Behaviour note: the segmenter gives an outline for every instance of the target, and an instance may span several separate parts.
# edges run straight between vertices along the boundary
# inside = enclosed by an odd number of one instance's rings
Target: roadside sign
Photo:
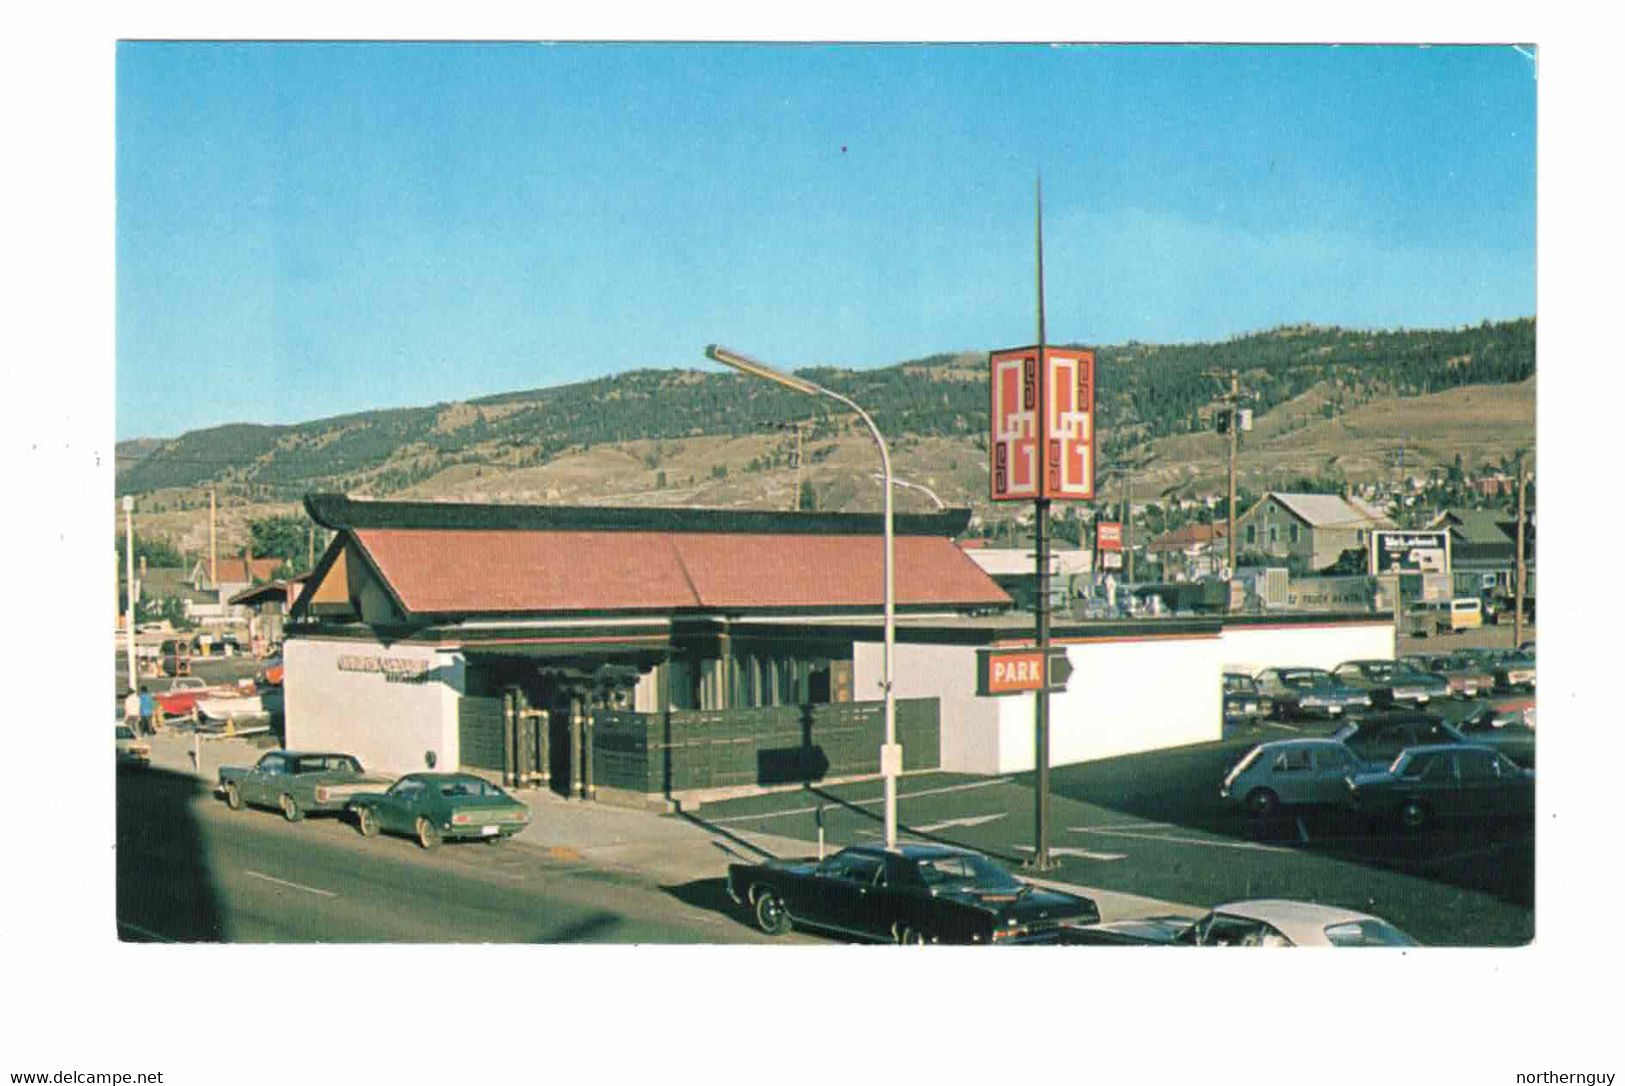
[[[1104,552],[1109,551],[1121,551],[1123,544],[1122,522],[1102,521],[1096,525],[1096,544],[1098,549]]]
[[[991,386],[990,418],[991,500],[998,501],[1049,499],[1060,500],[1085,500],[1094,498],[1094,385],[1095,353],[1090,350],[1044,347],[1043,355],[1045,418],[1040,419],[1037,405],[1040,362],[1038,346],[991,352],[990,358]]]
[[[1388,574],[1447,574],[1450,570],[1450,544],[1448,531],[1380,531],[1371,532],[1370,571],[1371,575]]]
[[[999,696],[1044,690],[1063,691],[1073,670],[1064,648],[1052,648],[1047,651],[1034,649],[979,649],[977,655],[977,696]]]

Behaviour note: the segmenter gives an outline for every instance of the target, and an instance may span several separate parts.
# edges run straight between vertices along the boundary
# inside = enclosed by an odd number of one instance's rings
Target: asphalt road
[[[1428,945],[1519,945],[1533,938],[1534,832],[1532,824],[1457,826],[1416,836],[1372,827],[1338,812],[1261,824],[1222,806],[1216,793],[1223,774],[1255,741],[1290,735],[1282,728],[1248,730],[1219,742],[1052,769],[1050,846],[1060,880],[1206,908],[1242,898],[1285,897],[1345,906],[1383,916]],[[1018,863],[1033,854],[1034,800],[1030,773],[993,778],[932,774],[905,778],[900,786],[899,820],[912,837],[967,845]],[[817,837],[816,809],[821,806],[830,846],[877,841],[881,834],[880,784],[867,782],[707,804],[696,816],[723,829],[754,830],[810,839]]]
[[[119,773],[117,816],[117,917],[121,939],[132,940],[262,942],[738,943],[767,941],[727,899],[720,878],[664,887],[632,872],[598,868],[520,843],[449,843],[426,853],[404,837],[361,838],[347,821],[317,816],[295,825],[268,811],[232,811],[189,778],[154,769]],[[814,941],[796,932],[773,943]]]

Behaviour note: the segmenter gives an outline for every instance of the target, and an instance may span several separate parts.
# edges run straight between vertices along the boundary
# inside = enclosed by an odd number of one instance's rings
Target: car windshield
[[[1395,665],[1385,661],[1369,661],[1356,664],[1355,667],[1367,677],[1379,681],[1385,681],[1391,678],[1396,670]]]
[[[931,887],[948,887],[971,886],[981,889],[1004,890],[1019,890],[1023,884],[1002,867],[980,855],[971,853],[953,853],[921,857],[917,861],[917,869],[924,882]]]
[[[1408,662],[1401,661],[1392,666],[1389,674],[1396,679],[1414,680],[1432,678],[1428,672]]]
[[[1419,945],[1413,939],[1387,922],[1372,917],[1362,920],[1344,922],[1327,926],[1323,931],[1331,945],[1339,947],[1379,946],[1406,947]]]
[[[1281,672],[1282,682],[1289,686],[1300,689],[1315,689],[1326,688],[1336,685],[1330,673],[1317,670],[1301,669]]]
[[[479,778],[458,778],[441,782],[437,787],[440,795],[447,797],[487,797],[503,795],[500,789]]]
[[[1249,676],[1233,674],[1226,674],[1224,680],[1224,688],[1226,692],[1243,693],[1255,693],[1257,688],[1255,682]]]

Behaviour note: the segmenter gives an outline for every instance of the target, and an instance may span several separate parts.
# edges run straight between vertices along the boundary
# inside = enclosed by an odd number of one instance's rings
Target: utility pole
[[[133,517],[134,497],[127,494],[122,498],[122,506],[125,516],[126,552],[126,595],[125,623],[128,689],[135,691],[138,687],[137,664],[135,642],[135,595],[136,589],[134,571],[133,542]]]
[[[1235,579],[1236,561],[1236,506],[1237,498],[1236,475],[1239,423],[1236,407],[1239,397],[1239,374],[1233,368],[1230,372],[1230,402],[1232,415],[1229,428],[1228,480],[1227,511],[1227,566],[1231,579]],[[1227,595],[1227,611],[1229,601],[1234,595]]]
[[[1132,468],[1124,472],[1123,542],[1125,553],[1125,564],[1126,568],[1125,579],[1128,584],[1134,583],[1134,570],[1132,490]]]
[[[1526,528],[1526,479],[1523,454],[1521,449],[1517,457],[1518,493],[1517,516],[1516,571],[1513,648],[1523,643],[1523,618],[1526,587],[1526,555],[1525,550]]]
[[[315,526],[313,521],[308,530],[307,553],[307,573],[314,569],[314,532]]]
[[[215,488],[211,487],[209,493],[209,502],[210,578],[211,586],[218,586],[217,553],[216,509],[216,495]]]

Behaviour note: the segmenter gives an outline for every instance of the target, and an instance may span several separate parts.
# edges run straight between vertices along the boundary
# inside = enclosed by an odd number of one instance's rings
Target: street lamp
[[[945,503],[938,497],[934,491],[923,485],[910,482],[900,479],[891,479],[891,486],[920,491],[932,500],[939,511],[947,508]],[[873,473],[870,477],[884,485],[885,477],[879,473]]]
[[[704,349],[707,357],[747,375],[765,380],[800,393],[830,398],[853,410],[866,425],[879,451],[884,481],[883,508],[883,661],[884,735],[880,764],[884,790],[884,840],[886,849],[896,848],[897,810],[897,779],[902,766],[901,747],[897,744],[893,676],[895,631],[894,598],[893,483],[888,447],[878,429],[866,411],[847,397],[796,375],[784,372],[715,344]]]

